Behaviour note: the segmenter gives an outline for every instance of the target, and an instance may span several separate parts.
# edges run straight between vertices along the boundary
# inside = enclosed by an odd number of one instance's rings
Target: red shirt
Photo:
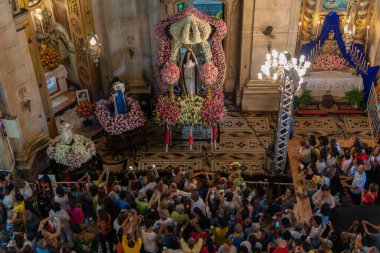
[[[375,192],[368,192],[370,193],[366,193],[362,198],[362,202],[365,204],[370,204],[374,203],[377,197],[377,193]]]
[[[289,246],[288,245],[284,248],[275,247],[277,248],[271,253],[288,253],[289,251]]]

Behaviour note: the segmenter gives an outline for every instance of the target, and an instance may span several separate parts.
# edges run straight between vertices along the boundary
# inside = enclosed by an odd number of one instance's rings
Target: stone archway
[[[241,25],[242,25],[239,13],[240,14],[242,10],[242,2],[238,0],[215,0],[215,1],[224,3],[224,20],[227,25],[227,29],[228,33],[224,40],[224,48],[226,60],[227,70],[226,80],[224,86],[224,91],[227,93],[236,93],[236,98],[240,98],[240,89],[238,84],[239,82],[239,70],[240,62],[239,64],[240,55]],[[161,20],[168,16],[178,13],[178,4],[185,1],[181,0],[160,0],[160,20]],[[240,103],[239,99],[237,99],[236,103]]]

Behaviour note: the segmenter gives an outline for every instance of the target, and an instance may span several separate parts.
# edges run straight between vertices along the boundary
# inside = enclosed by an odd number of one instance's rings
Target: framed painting
[[[348,5],[350,1],[351,0],[322,0],[321,9],[321,11],[326,12],[334,11],[338,12],[342,12],[347,10]]]
[[[76,91],[76,96],[78,104],[83,103],[90,102],[89,94],[87,89],[82,89],[84,90],[80,90]]]

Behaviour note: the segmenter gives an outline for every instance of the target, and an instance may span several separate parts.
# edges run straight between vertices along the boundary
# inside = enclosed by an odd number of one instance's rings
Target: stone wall
[[[0,32],[2,35],[0,38],[0,73],[0,81],[2,84],[2,88],[5,99],[6,108],[1,108],[2,113],[8,113],[17,117],[22,133],[22,137],[11,141],[16,157],[21,157],[27,152],[38,136],[45,135],[48,130],[41,99],[29,50],[28,39],[23,28],[16,32],[15,22],[22,22],[20,14],[17,19],[13,18],[8,0],[0,0]],[[4,142],[4,138],[0,138],[0,150],[6,150],[6,142]],[[2,160],[10,161],[9,152],[0,153],[3,157]],[[30,100],[30,109],[24,108],[23,104],[25,100]]]
[[[242,98],[243,102],[237,105],[245,104],[243,110],[248,111],[262,110],[263,108],[257,108],[249,101],[256,100],[254,104],[266,104],[268,99],[277,101],[273,104],[278,104],[276,93],[278,92],[274,86],[265,84],[255,87],[257,78],[257,74],[260,70],[261,65],[265,63],[265,55],[267,52],[268,39],[263,33],[264,29],[269,26],[273,27],[273,34],[275,38],[271,40],[272,48],[278,51],[288,51],[294,54],[296,49],[298,28],[298,24],[300,16],[301,6],[301,0],[255,0],[257,1],[243,0],[243,7],[242,45],[241,49],[240,76],[239,88],[242,92]],[[267,110],[272,111],[276,108],[272,106]]]
[[[154,24],[158,22],[158,0],[94,0],[92,3],[96,33],[98,34],[103,45],[104,52],[101,61],[103,84],[107,85],[113,76],[118,76],[129,84],[134,85],[144,85],[144,82],[154,83],[153,67],[157,46],[154,36]]]

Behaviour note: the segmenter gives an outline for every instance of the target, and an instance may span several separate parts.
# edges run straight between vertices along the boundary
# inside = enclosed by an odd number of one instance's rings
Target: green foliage
[[[345,91],[345,96],[349,104],[354,108],[358,108],[360,104],[364,101],[364,94],[362,91],[355,87],[353,90],[346,92]]]
[[[312,101],[313,103],[313,97],[311,95],[311,91],[309,90],[304,90],[302,94],[298,97],[297,97],[296,101],[297,105],[301,108],[305,107],[311,103]]]

